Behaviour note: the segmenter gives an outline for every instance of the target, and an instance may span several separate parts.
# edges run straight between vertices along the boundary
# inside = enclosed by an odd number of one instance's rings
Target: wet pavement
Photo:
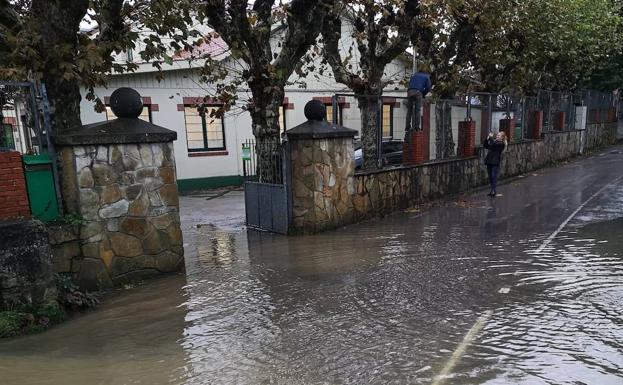
[[[0,341],[0,383],[5,384],[555,384],[623,384],[623,201],[623,149],[617,148],[588,159],[527,175],[499,187],[500,197],[489,199],[484,190],[449,199],[425,209],[415,209],[316,236],[286,237],[243,229],[242,191],[182,198],[182,212],[187,258],[187,275],[163,278],[110,299],[99,309],[40,335]]]

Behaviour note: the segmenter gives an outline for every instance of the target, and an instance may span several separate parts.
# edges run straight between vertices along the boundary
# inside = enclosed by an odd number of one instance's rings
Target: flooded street
[[[499,187],[500,196],[491,201],[483,190],[446,200],[420,211],[416,209],[315,236],[287,237],[243,229],[242,191],[233,191],[219,197],[208,194],[182,198],[182,207],[187,275],[167,277],[110,298],[98,309],[39,335],[0,341],[0,384],[107,384],[490,384],[623,384],[623,177],[623,156],[618,150],[525,176]]]

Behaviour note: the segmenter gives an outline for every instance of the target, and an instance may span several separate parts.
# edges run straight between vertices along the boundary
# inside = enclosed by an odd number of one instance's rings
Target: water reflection
[[[623,297],[623,237],[623,189],[614,186],[584,209],[547,247],[535,252],[569,214],[602,186],[597,166],[580,169],[572,166],[557,178],[543,177],[499,188],[504,196],[493,200],[477,194],[450,200],[421,213],[407,212],[315,236],[289,237],[212,225],[196,225],[202,216],[196,214],[184,234],[187,261],[186,282],[180,278],[148,286],[95,312],[42,335],[0,342],[0,371],[9,384],[361,384],[431,384],[464,339],[467,332],[483,314],[492,314],[453,366],[444,384],[623,384],[623,329],[620,308]]]

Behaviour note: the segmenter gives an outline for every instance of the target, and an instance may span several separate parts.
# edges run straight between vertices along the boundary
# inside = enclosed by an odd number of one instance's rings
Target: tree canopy
[[[40,81],[45,83],[53,110],[53,130],[58,131],[80,127],[80,87],[84,86],[88,90],[86,98],[99,101],[94,92],[95,87],[105,85],[110,74],[135,70],[137,65],[131,62],[123,63],[115,61],[114,55],[135,47],[140,38],[143,49],[139,54],[144,60],[152,60],[157,67],[162,60],[170,60],[168,53],[172,44],[187,45],[193,30],[187,27],[191,24],[191,0],[137,0],[130,2],[119,0],[0,0],[0,78],[6,79]]]
[[[495,0],[428,0],[423,2],[422,11],[426,20],[426,32],[417,43],[419,56],[433,64],[438,94],[449,96],[456,90],[464,91],[469,88],[485,91],[534,93],[537,89],[571,90],[581,86],[586,78],[605,64],[614,59],[621,46],[621,26],[620,7],[611,0],[533,0],[517,1]]]

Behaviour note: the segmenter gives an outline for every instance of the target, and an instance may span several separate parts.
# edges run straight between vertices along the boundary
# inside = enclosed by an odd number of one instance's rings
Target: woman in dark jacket
[[[499,131],[494,140],[492,132],[483,143],[483,147],[489,150],[485,158],[491,189],[489,196],[494,197],[496,196],[497,177],[501,160],[501,155],[506,146],[506,136],[504,132]]]

